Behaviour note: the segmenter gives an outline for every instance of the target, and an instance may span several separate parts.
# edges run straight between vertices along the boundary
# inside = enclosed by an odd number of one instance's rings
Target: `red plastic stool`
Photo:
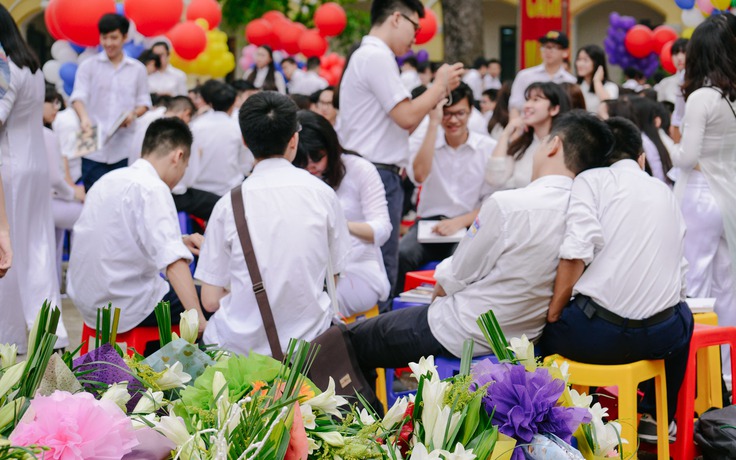
[[[129,350],[129,354],[132,356],[130,349],[135,349],[140,355],[144,352],[147,343],[151,341],[158,341],[160,337],[158,327],[144,326],[140,326],[123,333],[118,333],[116,337],[116,342],[125,342]],[[83,326],[81,343],[83,344],[79,354],[84,354],[88,352],[89,348],[89,341],[95,339],[95,329],[84,324]],[[172,332],[180,334],[179,325],[172,325]]]
[[[731,346],[731,359],[732,375],[736,375],[736,327],[724,327],[704,325],[695,323],[690,346],[685,377],[678,396],[678,406],[676,415],[677,431],[676,441],[672,446],[671,452],[674,460],[690,460],[696,457],[696,447],[694,443],[694,413],[697,369],[696,364],[696,356],[700,350],[712,346],[727,345]],[[698,388],[698,392],[708,391],[708,385],[703,388]],[[706,364],[701,361],[700,365]]]
[[[418,271],[408,272],[405,277],[404,291],[408,291],[417,287],[423,284],[431,285],[435,285],[436,281],[434,278],[434,274],[435,270],[426,270],[422,271]]]

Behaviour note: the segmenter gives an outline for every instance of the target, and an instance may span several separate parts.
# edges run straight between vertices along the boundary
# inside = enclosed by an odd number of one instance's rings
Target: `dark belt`
[[[401,176],[404,169],[400,167],[395,165],[380,163],[373,163],[373,164],[376,168],[380,170],[384,170],[392,172],[397,175]]]
[[[589,297],[585,295],[577,295],[572,302],[590,319],[596,316],[605,321],[618,326],[632,328],[642,328],[656,325],[665,321],[672,317],[676,311],[674,306],[668,308],[646,319],[630,319],[622,317],[602,307]]]

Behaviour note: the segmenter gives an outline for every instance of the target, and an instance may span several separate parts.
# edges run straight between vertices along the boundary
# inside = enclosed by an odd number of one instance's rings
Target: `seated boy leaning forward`
[[[675,197],[667,186],[644,172],[644,159],[640,131],[631,121],[615,117],[607,121],[615,135],[616,143],[609,167],[590,170],[576,178],[572,189],[565,236],[560,251],[559,267],[546,327],[540,344],[544,355],[559,354],[576,361],[595,364],[624,364],[640,360],[665,359],[669,420],[674,418],[679,389],[684,377],[693,323],[692,313],[684,302],[686,261],[683,256],[685,225]],[[656,442],[656,425],[653,417],[655,405],[654,385],[649,382],[642,386],[645,394],[640,409],[644,415],[639,426],[639,438],[648,442]],[[674,425],[670,424],[670,437],[674,434]]]
[[[436,297],[431,305],[397,310],[356,324],[351,328],[352,340],[361,367],[368,372],[377,367],[397,368],[426,355],[448,355],[461,356],[464,341],[469,337],[475,341],[474,354],[488,354],[490,350],[476,321],[481,314],[493,309],[504,332],[510,337],[526,334],[530,340],[536,340],[542,333],[552,292],[560,245],[564,236],[566,210],[574,176],[584,170],[601,165],[612,144],[612,134],[605,124],[594,116],[581,111],[573,111],[561,117],[535,153],[533,169],[533,182],[525,188],[494,193],[483,205],[477,218],[451,258],[444,260],[436,269]]]
[[[191,132],[185,123],[177,118],[166,118],[151,122],[144,139],[141,158],[130,166],[110,172],[97,181],[87,194],[84,208],[73,230],[73,241],[68,274],[68,293],[88,326],[95,327],[98,308],[110,304],[121,309],[119,332],[125,332],[140,325],[157,326],[154,309],[161,300],[170,301],[173,324],[178,323],[179,313],[194,308],[199,314],[201,332],[206,324],[189,267],[193,254],[198,254],[203,238],[198,234],[182,236],[170,189],[181,179],[187,167],[192,139]],[[161,277],[161,272],[166,275],[168,282]]]

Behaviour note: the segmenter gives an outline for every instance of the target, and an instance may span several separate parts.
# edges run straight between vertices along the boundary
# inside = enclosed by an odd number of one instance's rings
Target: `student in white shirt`
[[[328,86],[328,82],[318,74],[321,63],[319,57],[311,57],[307,59],[306,71],[302,71],[296,67],[295,63],[292,65],[293,59],[287,57],[291,62],[287,62],[287,67],[294,70],[287,86],[290,94],[300,94],[308,96],[315,92],[323,89]]]
[[[329,297],[324,289],[329,256],[336,274],[343,271],[350,246],[347,225],[337,196],[329,186],[306,171],[294,167],[291,163],[296,154],[299,138],[296,106],[287,96],[267,91],[250,97],[240,110],[240,126],[244,138],[257,160],[253,173],[241,185],[246,219],[265,289],[273,315],[282,350],[286,348],[290,338],[312,340],[329,327],[333,315]],[[235,224],[231,198],[229,193],[217,203],[207,227],[205,241],[195,275],[202,283],[203,306],[214,313],[204,334],[204,340],[236,353],[254,352],[271,355],[270,349]]]
[[[270,46],[263,45],[258,47],[254,55],[255,67],[251,68],[246,71],[244,76],[245,80],[251,83],[257,88],[263,91],[277,91],[282,94],[286,94],[286,86],[284,78],[282,74],[276,70],[273,58],[273,52]]]
[[[581,48],[578,52],[575,62],[576,71],[578,78],[577,82],[579,85],[585,99],[585,109],[596,114],[601,101],[618,98],[619,90],[618,85],[610,81],[608,77],[605,52],[600,46],[594,45],[588,45]]]
[[[486,182],[495,189],[509,189],[525,187],[531,182],[534,151],[545,136],[550,132],[556,118],[560,115],[570,110],[569,96],[558,84],[550,82],[535,82],[528,87],[525,94],[526,101],[523,107],[522,116],[510,120],[504,129],[490,159],[487,164],[485,174]]]
[[[474,221],[483,202],[493,190],[484,182],[484,173],[487,161],[496,144],[489,136],[476,133],[469,129],[469,121],[473,103],[473,92],[467,84],[462,83],[451,93],[452,105],[448,107],[441,103],[429,114],[429,125],[422,143],[413,160],[410,175],[416,184],[422,184],[417,212],[420,220],[439,220],[434,229],[435,233],[445,236],[453,235],[459,230],[468,228]],[[417,269],[427,262],[442,260],[452,255],[457,245],[453,243],[422,243],[418,241],[418,222],[401,238],[399,246],[399,275],[397,280],[395,294],[402,293],[406,273]]]
[[[475,341],[474,354],[481,355],[491,352],[475,320],[492,307],[507,336],[527,335],[531,340],[537,340],[543,329],[554,282],[559,250],[564,235],[566,212],[572,180],[576,173],[601,164],[602,156],[612,142],[611,133],[602,121],[582,110],[565,114],[536,152],[534,163],[534,182],[525,188],[494,193],[483,205],[478,216],[452,257],[442,262],[435,272],[437,296],[430,306],[407,308],[380,315],[376,318],[356,323],[351,329],[352,340],[358,360],[364,371],[377,367],[400,367],[423,356],[439,354],[461,356],[464,340],[471,337]]]
[[[493,58],[487,61],[487,72],[483,79],[483,86],[485,91],[492,89],[500,90],[502,85],[501,76],[502,69],[500,61],[495,58]]]
[[[644,159],[640,133],[634,124],[622,118],[612,118],[606,121],[614,133],[616,143],[607,168],[597,168],[578,175],[574,182],[570,199],[565,237],[559,252],[560,260],[554,290],[541,343],[543,355],[558,354],[575,361],[597,364],[620,364],[649,359],[665,359],[669,420],[674,418],[679,388],[683,380],[693,323],[692,314],[684,301],[686,264],[683,254],[685,227],[679,207],[669,187],[643,172]],[[656,427],[650,414],[654,414],[654,385],[647,383],[640,409],[644,415],[639,428],[640,439],[656,443]]]
[[[511,90],[511,82],[507,81],[502,86],[498,93],[493,112],[489,120],[487,129],[491,137],[496,141],[500,140],[503,131],[508,124],[510,116],[508,104]]]
[[[488,132],[487,126],[494,112],[496,105],[498,97],[499,91],[496,89],[488,89],[483,92],[481,101],[480,102],[480,109],[486,123],[486,132]]]
[[[644,74],[640,71],[632,67],[624,68],[624,74],[626,79],[622,85],[622,88],[631,90],[638,93],[643,90],[648,88],[649,86],[646,82],[646,78]]]
[[[74,90],[70,98],[72,106],[79,116],[81,129],[90,130],[96,125],[100,126],[103,139],[112,135],[101,149],[82,158],[82,179],[87,190],[101,177],[112,170],[127,166],[136,119],[145,113],[151,106],[146,70],[142,63],[126,56],[123,49],[130,23],[125,17],[115,14],[104,14],[98,24],[103,51],[80,64],[76,76]],[[126,117],[121,126],[114,134],[110,131],[117,120],[122,116]]]
[[[61,154],[67,180],[70,184],[77,184],[81,178],[82,174],[81,164],[82,158],[75,156],[77,134],[80,129],[79,118],[74,109],[67,106],[64,110],[59,111],[52,124],[52,128],[56,135],[59,141]]]
[[[133,143],[133,153],[129,159],[129,164],[134,163],[140,156],[144,138],[148,127],[154,121],[161,118],[176,117],[189,124],[195,111],[194,106],[188,96],[176,96],[165,101],[164,105],[148,112],[140,119],[136,127],[136,131]]]
[[[387,300],[390,287],[379,248],[391,234],[391,228],[383,185],[376,169],[372,164],[353,152],[345,151],[340,145],[333,127],[325,118],[311,111],[302,110],[297,115],[302,128],[297,156],[302,164],[296,165],[305,168],[313,175],[321,178],[336,191],[346,218],[352,244],[346,264],[337,283],[337,295],[340,311],[346,317],[369,310],[380,300]]]
[[[131,166],[106,174],[88,193],[82,214],[75,225],[68,274],[68,293],[88,326],[94,327],[98,308],[109,303],[121,309],[119,332],[126,332],[139,325],[156,326],[154,308],[161,300],[170,301],[174,322],[184,310],[196,309],[200,317],[200,330],[204,330],[206,323],[201,311],[199,297],[194,285],[189,267],[193,254],[198,255],[203,236],[195,234],[182,237],[170,190],[183,176],[187,166],[192,138],[191,132],[184,122],[176,118],[165,118],[153,122],[147,131],[141,158]]]
[[[309,97],[313,102],[311,110],[321,115],[329,121],[331,125],[335,126],[337,120],[338,112],[334,104],[335,89],[331,85],[325,88],[316,92]]]
[[[232,82],[230,85],[236,90],[237,95],[232,111],[231,116],[237,123],[240,108],[249,97],[259,91],[252,83],[240,79]]]
[[[187,94],[187,78],[184,72],[172,66],[169,61],[170,55],[170,51],[169,44],[163,41],[158,41],[151,48],[152,53],[158,56],[160,60],[160,68],[155,72],[148,76],[149,91],[158,95],[183,96]]]
[[[682,86],[684,82],[686,61],[686,51],[689,40],[685,39],[678,39],[673,43],[672,50],[672,61],[677,70],[675,75],[663,79],[660,83],[663,87],[664,94],[658,97],[659,100],[673,98],[672,103],[674,104],[669,135],[678,144],[681,138],[681,126],[684,115],[685,107],[685,100],[682,91]]]
[[[340,112],[337,123],[341,142],[346,149],[357,152],[376,165],[383,181],[393,230],[391,236],[382,247],[384,262],[389,279],[393,287],[397,277],[399,231],[404,198],[400,174],[409,162],[409,133],[417,127],[426,115],[460,83],[462,72],[462,64],[444,65],[437,70],[433,84],[425,93],[415,99],[410,99],[410,94],[402,84],[395,56],[405,54],[413,45],[419,26],[419,18],[424,15],[424,6],[420,0],[373,0],[371,7],[371,29],[369,35],[364,37],[359,48],[352,54],[344,72],[339,90]],[[383,310],[390,309],[390,305],[385,303],[380,305]]]
[[[539,39],[541,47],[542,64],[519,71],[513,82],[509,104],[510,112],[512,119],[519,115],[523,107],[527,88],[534,82],[549,82],[560,83],[565,82],[576,83],[577,79],[564,68],[563,63],[569,56],[569,38],[561,31],[551,31]]]
[[[418,65],[417,58],[410,56],[405,58],[401,66],[401,73],[400,78],[406,89],[411,92],[415,88],[422,85],[417,69]]]
[[[480,101],[484,87],[484,78],[487,72],[487,62],[484,57],[481,56],[476,58],[471,68],[466,71],[462,79],[472,90],[474,101]]]

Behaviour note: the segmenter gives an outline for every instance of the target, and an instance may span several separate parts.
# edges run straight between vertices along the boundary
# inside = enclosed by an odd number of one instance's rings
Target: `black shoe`
[[[656,444],[658,439],[657,434],[657,422],[650,414],[642,414],[639,424],[638,431],[638,436],[641,441],[651,444]],[[671,443],[675,441],[677,430],[675,422],[673,421],[669,423],[668,434],[669,442]]]

